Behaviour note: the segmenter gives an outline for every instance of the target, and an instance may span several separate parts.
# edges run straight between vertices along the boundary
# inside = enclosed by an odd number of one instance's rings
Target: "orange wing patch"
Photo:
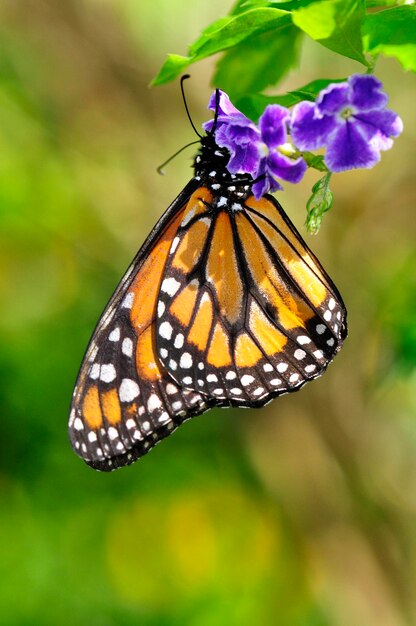
[[[210,344],[207,359],[208,364],[217,367],[225,367],[231,365],[232,361],[230,351],[229,338],[221,324],[217,321]]]
[[[245,201],[246,206],[254,209],[270,220],[272,224],[276,225],[279,230],[295,249],[303,260],[322,281],[327,282],[320,268],[302,242],[298,234],[294,228],[289,226],[286,220],[288,219],[281,208],[274,205],[271,201],[266,198],[262,198],[258,201],[252,196]],[[250,216],[254,217],[253,212]]]
[[[252,218],[261,231],[274,248],[284,266],[286,267],[292,278],[300,287],[310,302],[315,306],[320,306],[324,301],[327,294],[327,290],[321,278],[317,272],[312,270],[309,264],[305,262],[306,255],[300,256],[274,228],[257,215],[253,214]]]
[[[267,356],[273,356],[278,353],[282,352],[282,351],[288,341],[284,334],[277,329],[275,325],[270,322],[264,313],[256,302],[252,301],[250,308],[249,325],[250,330],[262,347]]]
[[[188,343],[195,345],[201,352],[205,351],[213,322],[213,308],[211,299],[208,293],[205,292],[200,301],[199,307],[188,335]]]
[[[242,368],[248,368],[256,365],[261,360],[263,356],[261,352],[249,335],[245,332],[242,332],[237,339],[235,349],[235,362],[237,367]]]
[[[243,214],[237,214],[236,221],[248,268],[252,276],[254,282],[268,302],[273,306],[277,313],[279,321],[285,328],[290,329],[304,326],[304,322],[313,317],[314,313],[305,303],[302,299],[290,291],[282,275],[279,275],[263,243]]]
[[[157,298],[163,274],[163,270],[175,235],[186,211],[182,210],[171,223],[155,246],[153,247],[136,276],[128,292],[133,294],[133,302],[130,315],[133,326],[139,334],[154,320]]]
[[[121,408],[117,391],[115,388],[109,390],[102,393],[101,398],[101,402],[104,414],[108,424],[113,425],[120,423],[122,416]]]
[[[93,384],[88,390],[84,398],[82,406],[82,410],[84,418],[88,425],[92,429],[97,429],[101,427],[103,423],[98,390],[97,386]]]
[[[239,272],[235,250],[233,242],[233,234],[229,215],[223,212],[218,215],[216,220],[214,233],[211,242],[206,271],[207,280],[212,284],[218,304],[220,315],[232,324],[240,320],[243,300],[243,287]]]
[[[191,320],[198,294],[198,283],[195,279],[185,287],[174,300],[169,309],[170,313],[184,326],[188,326]]]
[[[202,218],[190,226],[189,230],[184,235],[174,255],[172,262],[173,267],[185,273],[189,273],[198,261],[202,253],[204,247],[204,243],[210,226],[210,220],[206,218]]]

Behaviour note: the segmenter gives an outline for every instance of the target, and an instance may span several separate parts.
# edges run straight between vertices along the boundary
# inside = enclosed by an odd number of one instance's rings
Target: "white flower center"
[[[353,108],[351,107],[347,107],[340,112],[340,116],[341,118],[346,120],[353,116],[355,112]]]
[[[258,150],[261,158],[267,157],[269,154],[269,149],[267,145],[263,142],[259,142],[258,146]]]

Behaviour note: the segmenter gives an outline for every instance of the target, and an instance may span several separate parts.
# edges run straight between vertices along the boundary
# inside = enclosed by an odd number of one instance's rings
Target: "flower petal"
[[[235,145],[231,151],[231,157],[227,165],[228,171],[233,174],[242,174],[246,173],[256,177],[259,166],[260,156],[256,144],[248,143],[241,146]]]
[[[359,75],[357,74],[350,77],[348,81],[352,89],[352,94],[351,103],[355,106],[358,111],[369,111],[375,109],[381,109],[386,106],[388,99],[387,95],[382,90],[383,85],[375,76],[369,75]]]
[[[297,183],[302,179],[307,167],[307,166],[303,158],[293,159],[289,158],[277,151],[273,151],[269,155],[267,159],[268,171],[274,176],[293,183]]]
[[[377,132],[381,133],[387,137],[397,137],[403,131],[403,123],[401,119],[394,111],[386,109],[382,111],[376,110],[365,113],[359,113],[353,116],[354,118],[368,138],[371,139]]]
[[[339,112],[346,107],[351,104],[351,100],[352,90],[348,82],[344,82],[340,83],[333,83],[321,91],[316,101],[316,105],[318,110],[321,115],[333,115]]]
[[[275,104],[277,105],[268,105],[259,120],[259,126],[262,138],[265,144],[270,148],[274,148],[286,142],[287,138],[287,124],[290,119],[290,113],[288,109],[282,106]]]
[[[296,105],[293,110],[291,124],[291,136],[296,147],[302,150],[314,150],[326,145],[331,135],[338,127],[340,123],[335,117],[329,116],[319,116],[315,104],[310,102],[305,101]]]
[[[218,114],[228,116],[237,114],[243,116],[243,114],[232,104],[228,95],[223,91],[219,89],[219,105]],[[216,91],[214,91],[210,99],[209,103],[208,108],[214,111],[216,110]]]
[[[282,190],[283,189],[279,182],[271,175],[269,170],[268,163],[268,158],[264,157],[261,161],[259,167],[256,177],[256,182],[252,186],[252,191],[254,196],[258,200],[266,193],[270,191]]]
[[[260,133],[255,124],[246,118],[246,120],[241,120],[238,118],[229,118],[228,122],[223,124],[221,128],[222,134],[226,137],[228,141],[238,145],[242,145],[248,142],[256,142],[260,141]],[[216,137],[217,139],[217,132]]]
[[[330,171],[337,172],[358,168],[372,168],[380,159],[380,151],[361,134],[357,125],[347,119],[338,130],[333,135],[328,145],[324,161]]]

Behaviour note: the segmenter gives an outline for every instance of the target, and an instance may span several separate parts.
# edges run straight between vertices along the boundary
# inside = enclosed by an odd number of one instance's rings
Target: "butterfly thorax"
[[[252,177],[248,174],[231,174],[226,167],[230,159],[230,153],[226,148],[220,147],[216,144],[214,137],[208,134],[201,139],[200,149],[195,158],[194,163],[195,178],[200,181],[212,191],[214,196],[226,199],[226,204],[231,208],[247,198],[251,193],[251,188],[253,181]]]

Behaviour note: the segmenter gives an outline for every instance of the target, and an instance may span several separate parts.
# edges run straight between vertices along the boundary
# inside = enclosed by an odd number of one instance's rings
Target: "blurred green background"
[[[327,374],[295,395],[286,396],[257,411],[217,410],[194,419],[136,464],[112,474],[95,473],[72,453],[67,438],[67,411],[76,374],[93,326],[124,270],[156,220],[191,176],[191,151],[171,162],[163,179],[155,173],[157,165],[194,137],[185,115],[177,83],[150,91],[147,86],[168,51],[182,53],[203,27],[227,11],[231,2],[107,0],[3,0],[0,6],[0,125],[1,307],[0,540],[0,623],[5,625],[166,626],[399,626],[416,623],[416,375],[413,367],[416,344],[415,184],[415,80],[391,60],[380,61],[376,69],[405,125],[405,132],[374,170],[345,173],[334,178],[335,203],[316,238],[302,232],[342,292],[349,311],[350,337]],[[310,42],[302,52],[302,64],[279,89],[292,89],[320,77],[342,77],[362,69]],[[189,104],[197,125],[206,119],[213,60],[192,67],[192,80],[187,83]],[[303,183],[278,196],[295,224],[301,229],[310,188],[318,176],[310,172]]]

